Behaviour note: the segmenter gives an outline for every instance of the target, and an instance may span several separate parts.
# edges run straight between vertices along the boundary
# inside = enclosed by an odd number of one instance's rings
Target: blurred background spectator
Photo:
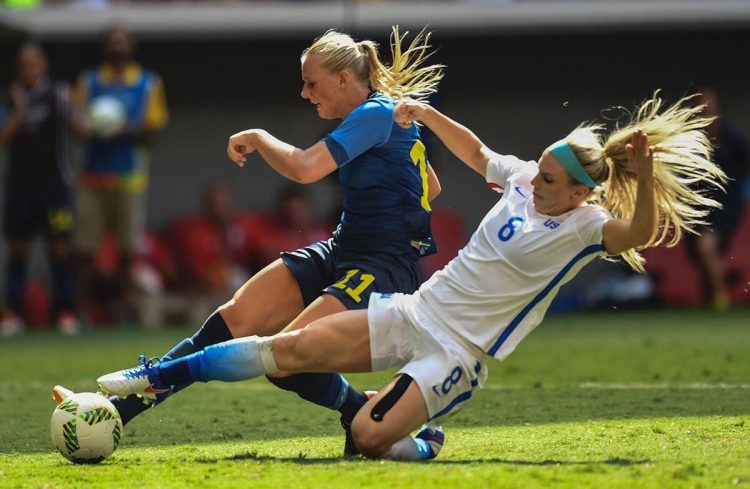
[[[450,207],[434,206],[432,210],[431,225],[434,238],[437,244],[437,252],[420,260],[424,280],[429,278],[433,273],[441,269],[451,260],[456,256],[458,252],[468,241],[469,236],[466,231],[462,216]]]
[[[187,298],[188,306],[187,316],[192,324],[200,323],[214,310],[217,304],[224,303],[251,275],[257,268],[259,260],[257,252],[259,246],[257,240],[262,231],[259,218],[251,214],[239,214],[232,191],[226,184],[216,182],[208,185],[204,191],[202,201],[202,212],[194,216],[177,216],[170,226],[168,239],[179,268],[179,290]]]
[[[331,237],[334,225],[321,223],[313,218],[313,205],[307,190],[303,185],[293,184],[285,184],[278,193],[275,211],[262,217],[262,228],[257,238],[260,265],[259,269],[277,259],[281,251],[294,250]]]
[[[698,236],[690,236],[686,242],[702,278],[703,299],[716,310],[725,310],[730,307],[732,299],[730,293],[730,275],[736,274],[732,266],[725,263],[725,255],[737,233],[744,209],[743,186],[750,173],[750,154],[746,140],[722,115],[721,101],[717,92],[712,87],[704,86],[698,88],[700,95],[697,100],[700,105],[704,105],[704,116],[716,118],[706,131],[715,148],[714,159],[730,179],[726,187],[726,193],[717,193],[712,197],[723,205],[723,209],[713,211],[708,219],[709,224]],[[750,249],[746,249],[746,253],[750,253]],[[738,277],[732,277],[735,282]]]
[[[145,222],[145,196],[148,176],[148,158],[146,145],[154,134],[165,127],[168,117],[162,81],[158,74],[143,68],[133,60],[134,41],[122,26],[114,25],[105,32],[102,42],[103,63],[99,67],[86,70],[79,76],[76,87],[76,98],[80,108],[92,114],[92,108],[106,98],[115,105],[119,103],[124,114],[121,126],[103,130],[93,123],[84,149],[77,206],[76,248],[78,253],[78,281],[79,307],[82,314],[86,315],[92,306],[94,254],[101,244],[104,233],[109,230],[114,233],[118,250],[115,280],[110,293],[112,313],[118,320],[128,321],[133,314],[134,305],[130,299],[135,295],[132,266],[137,247]]]
[[[721,72],[721,109],[705,93],[709,108],[723,115],[711,129],[717,145],[717,159],[733,178],[725,202],[727,212],[711,215],[712,232],[675,248],[646,250],[648,275],[634,275],[609,262],[589,266],[561,291],[551,311],[592,308],[714,305],[718,307],[750,305],[750,213],[746,158],[742,167],[737,134],[750,134],[750,76],[736,54],[750,50],[750,3],[695,1],[634,2],[615,0],[565,1],[533,0],[501,1],[372,2],[226,1],[59,1],[3,0],[14,9],[0,9],[0,85],[12,85],[17,51],[29,34],[44,40],[56,78],[72,81],[101,54],[101,34],[117,16],[129,29],[109,29],[104,64],[78,77],[82,93],[92,79],[107,89],[132,90],[127,78],[138,69],[157,80],[142,113],[159,132],[159,145],[147,147],[157,163],[148,169],[151,193],[147,202],[142,150],[152,130],[137,134],[138,123],[119,134],[136,155],[128,169],[105,170],[90,155],[121,137],[93,136],[73,151],[81,153],[81,219],[90,212],[133,231],[104,233],[104,226],[80,226],[83,257],[81,282],[89,284],[87,315],[97,326],[124,319],[150,326],[200,319],[240,280],[277,257],[279,251],[329,235],[331,226],[319,222],[339,201],[337,184],[326,181],[296,191],[265,166],[251,163],[241,170],[223,159],[227,136],[243,128],[260,125],[301,145],[314,142],[329,129],[314,116],[300,97],[299,67],[277,62],[298,56],[311,39],[332,27],[377,40],[385,50],[390,20],[415,33],[427,24],[434,30],[435,61],[448,65],[437,102],[446,114],[467,123],[489,146],[525,159],[539,158],[541,141],[555,140],[580,121],[610,117],[603,107],[630,107],[659,87],[668,101],[702,89],[696,82]],[[425,278],[451,259],[497,196],[494,192],[466,192],[477,178],[425,133],[430,159],[443,182],[443,193],[434,204],[433,227],[439,253],[421,261]],[[27,322],[55,322],[56,279],[42,267],[38,247],[32,246],[25,297]],[[618,63],[624,44],[630,52],[648,52],[639,69],[620,72],[617,77],[601,76],[569,64],[570,52],[585,52],[593,63]],[[119,188],[112,202],[131,202],[131,226],[86,199]],[[9,240],[0,241],[2,277],[16,273]],[[140,39],[139,61],[160,73],[145,70],[132,62],[133,46],[129,31]],[[8,172],[0,172],[6,202],[14,185]],[[170,120],[166,126],[162,75],[169,88]],[[87,93],[80,111],[88,113],[93,96]],[[2,126],[13,113],[7,96]],[[0,165],[10,166],[10,152],[0,153]],[[16,293],[2,281],[3,294]],[[126,288],[131,301],[122,300]]]
[[[53,311],[57,326],[63,333],[74,334],[79,330],[75,314],[75,293],[70,238],[73,225],[73,190],[68,139],[70,127],[81,133],[85,130],[80,116],[72,105],[69,86],[65,82],[49,79],[46,55],[39,44],[26,43],[17,52],[17,77],[9,87],[7,103],[0,109],[0,142],[8,147],[8,167],[5,175],[3,229],[9,243],[5,272],[5,309],[0,320],[0,332],[6,336],[20,332],[24,328],[25,318],[24,306],[27,289],[27,276],[32,240],[38,233],[45,237],[54,298]],[[41,321],[47,321],[51,318],[41,316]]]

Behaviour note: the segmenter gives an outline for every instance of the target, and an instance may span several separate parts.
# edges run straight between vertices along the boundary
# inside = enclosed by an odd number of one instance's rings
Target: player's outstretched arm
[[[637,191],[635,209],[632,219],[613,219],[605,223],[603,229],[603,244],[606,251],[613,255],[622,253],[632,248],[643,246],[648,244],[656,232],[657,220],[657,213],[654,192],[653,157],[653,146],[649,145],[648,136],[639,130],[632,135],[631,142],[625,147],[630,167],[637,174]]]
[[[448,149],[458,158],[482,176],[486,176],[487,164],[493,154],[471,130],[446,116],[426,103],[406,99],[399,102],[393,115],[397,123],[407,125],[415,121],[421,122],[434,132]]]
[[[229,139],[227,151],[228,157],[238,166],[243,167],[246,161],[246,155],[258,151],[263,159],[276,171],[285,177],[299,183],[311,183],[317,181],[336,170],[337,166],[335,161],[323,140],[305,150],[293,146],[278,139],[262,129],[250,129],[232,135]]]

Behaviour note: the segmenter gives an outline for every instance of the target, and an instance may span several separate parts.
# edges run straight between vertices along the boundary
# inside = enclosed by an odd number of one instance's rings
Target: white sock
[[[408,461],[422,460],[434,458],[434,454],[432,449],[426,441],[412,437],[410,434],[393,444],[389,450],[381,457],[385,459]]]

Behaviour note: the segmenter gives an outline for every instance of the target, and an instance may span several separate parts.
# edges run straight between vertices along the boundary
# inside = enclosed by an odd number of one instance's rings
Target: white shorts
[[[379,371],[394,367],[401,367],[399,371],[412,377],[419,387],[427,406],[430,422],[455,414],[467,403],[476,388],[482,386],[486,378],[485,354],[476,347],[452,336],[449,332],[429,323],[424,317],[417,317],[414,308],[415,296],[399,294],[383,294],[373,293],[370,297],[368,308],[368,317],[372,371]]]

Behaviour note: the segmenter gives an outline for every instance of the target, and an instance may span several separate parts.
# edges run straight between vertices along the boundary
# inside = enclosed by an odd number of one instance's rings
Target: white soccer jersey
[[[533,202],[531,181],[538,171],[536,161],[525,162],[511,156],[499,156],[488,163],[487,180],[490,187],[504,191],[501,199],[486,215],[468,243],[451,262],[422,285],[416,295],[416,313],[469,341],[497,359],[506,358],[525,336],[541,322],[549,305],[561,286],[572,278],[583,266],[604,253],[602,242],[602,226],[612,216],[600,206],[585,205],[559,216],[548,216],[536,212]]]

